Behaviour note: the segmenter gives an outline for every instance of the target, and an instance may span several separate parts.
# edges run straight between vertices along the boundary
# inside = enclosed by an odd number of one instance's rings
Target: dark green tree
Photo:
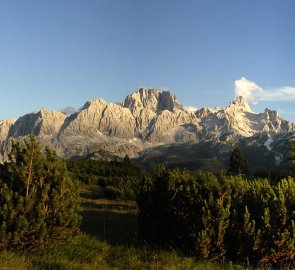
[[[238,175],[243,174],[249,174],[249,167],[244,157],[240,147],[238,146],[236,147],[235,147],[230,157],[229,167],[228,170],[230,174]]]
[[[289,138],[289,147],[290,151],[289,149],[290,156],[289,160],[290,168],[290,174],[293,176],[295,176],[295,139],[293,136],[290,140]]]
[[[78,214],[78,194],[77,187],[69,176],[66,165],[54,152],[47,148],[43,154],[33,134],[23,144],[17,143],[13,143],[11,153],[8,161],[0,166],[0,250],[5,250],[9,249],[13,250],[30,249],[38,247],[45,247],[58,241],[68,239],[79,232],[80,217]]]
[[[123,161],[125,164],[126,165],[131,165],[131,161],[129,156],[126,154],[123,160]]]

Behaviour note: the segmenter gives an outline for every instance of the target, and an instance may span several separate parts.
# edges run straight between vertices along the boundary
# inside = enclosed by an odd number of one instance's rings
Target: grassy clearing
[[[83,218],[81,226],[81,231],[94,237],[102,241],[105,241],[110,244],[129,244],[134,243],[136,235],[137,219],[137,212],[136,203],[132,201],[125,201],[109,200],[104,198],[100,189],[95,186],[90,186],[82,188],[81,192],[81,205],[83,209],[81,212]]]
[[[191,257],[180,256],[176,252],[151,249],[147,247],[136,247],[136,215],[137,211],[135,202],[124,202],[104,199],[101,190],[96,186],[89,186],[81,189],[81,203],[82,207],[81,212],[83,219],[81,230],[81,234],[68,243],[48,250],[36,253],[19,255],[12,253],[0,253],[0,270],[10,270],[14,269],[25,270],[37,269],[44,270],[64,270],[69,269],[78,270],[117,270],[121,269],[126,270],[208,270],[215,269],[219,270],[245,269],[239,265],[225,264],[219,264],[208,261],[196,261]]]

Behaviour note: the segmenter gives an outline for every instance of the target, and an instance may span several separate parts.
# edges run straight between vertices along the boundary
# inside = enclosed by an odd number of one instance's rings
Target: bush
[[[141,179],[141,178],[129,176],[112,176],[114,177],[109,177],[105,179],[104,180],[101,184],[104,189],[104,195],[108,198],[112,199],[129,200],[135,200],[137,196]]]
[[[136,199],[138,192],[140,183],[147,177],[146,173],[140,168],[131,163],[127,155],[122,162],[112,161],[86,160],[68,160],[67,163],[68,168],[73,178],[75,178],[82,183],[89,184],[98,184],[103,188],[105,196],[111,199],[134,200]]]
[[[210,173],[200,172],[196,174],[191,174],[187,171],[168,171],[162,169],[154,178],[154,180],[144,187],[137,199],[139,211],[139,235],[149,243],[169,247],[177,248],[195,254],[200,258],[239,260],[256,264],[288,264],[293,262],[295,254],[295,183],[293,178],[284,179],[274,186],[266,179],[247,180],[239,176],[226,176],[222,174],[217,177]]]
[[[65,163],[57,157],[57,155],[49,149],[45,149],[45,154],[42,154],[40,147],[32,135],[23,145],[17,143],[13,143],[9,161],[0,166],[0,250],[14,250],[29,249],[46,246],[52,244],[56,241],[64,240],[76,234],[79,230],[80,218],[78,214],[78,196],[77,187],[70,178],[67,171]]]

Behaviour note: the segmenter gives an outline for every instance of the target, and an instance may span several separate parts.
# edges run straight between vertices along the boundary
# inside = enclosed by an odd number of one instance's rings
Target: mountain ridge
[[[88,156],[96,156],[96,153],[106,151],[119,156],[129,155],[133,157],[139,156],[147,149],[162,145],[185,144],[196,144],[207,141],[230,146],[234,145],[237,141],[254,136],[261,133],[267,133],[270,137],[279,134],[294,133],[294,124],[281,118],[277,112],[267,108],[261,113],[253,113],[245,98],[239,96],[226,107],[202,108],[195,111],[186,110],[173,93],[156,89],[141,88],[126,97],[121,103],[116,104],[107,102],[100,98],[89,100],[77,111],[69,115],[59,111],[55,111],[42,108],[39,112],[27,114],[17,119],[8,119],[0,120],[0,145],[1,161],[5,160],[9,151],[9,146],[12,140],[21,140],[33,132],[43,144],[54,148],[60,156],[67,158],[84,158]]]

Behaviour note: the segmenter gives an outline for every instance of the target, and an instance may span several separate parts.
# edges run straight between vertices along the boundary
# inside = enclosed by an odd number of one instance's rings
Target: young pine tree
[[[9,161],[0,166],[0,250],[5,250],[9,249],[14,250],[29,249],[39,247],[43,247],[53,243],[58,240],[64,240],[76,234],[79,230],[80,218],[78,214],[78,197],[77,188],[70,178],[65,164],[54,152],[49,149],[45,149],[45,154],[42,154],[39,144],[36,141],[35,137],[32,136],[22,144],[13,143]]]

